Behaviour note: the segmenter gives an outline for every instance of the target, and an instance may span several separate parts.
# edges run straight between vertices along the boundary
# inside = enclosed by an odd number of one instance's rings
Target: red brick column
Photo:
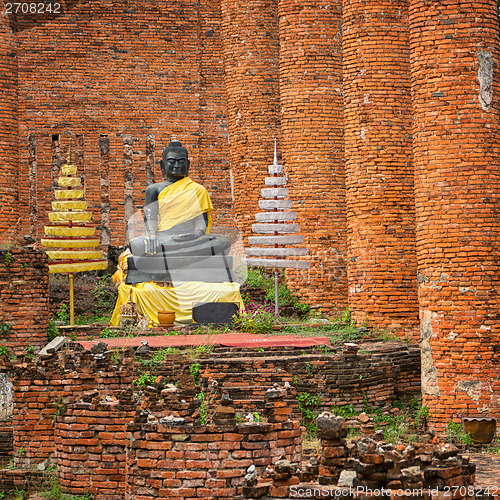
[[[234,189],[234,210],[239,226],[246,238],[251,232],[251,224],[255,222],[254,214],[259,211],[258,202],[265,177],[268,173],[268,165],[272,163],[274,139],[279,133],[278,42],[277,9],[277,0],[221,0],[224,63],[225,67],[225,81],[230,147],[231,171]]]
[[[369,325],[394,329],[398,334],[417,337],[418,319],[416,276],[411,121],[407,0],[381,0],[376,2],[344,1],[343,20],[343,70],[345,113],[345,142],[349,261],[349,304],[353,319],[359,324],[367,321]]]
[[[310,255],[304,258],[313,262],[309,270],[287,272],[288,283],[312,305],[320,305],[330,311],[345,308],[347,300],[346,257],[346,226],[342,120],[343,116],[341,60],[341,0],[279,0],[280,61],[280,96],[283,139],[281,145],[290,191],[289,197],[293,202],[292,210],[298,212],[298,221]]]
[[[17,194],[18,162],[18,116],[17,93],[17,44],[16,37],[9,26],[7,17],[0,17],[0,163],[2,167],[0,171],[0,232],[2,236],[2,243],[12,241],[18,218]]]
[[[479,0],[471,4],[459,1],[435,2],[430,6],[425,0],[410,0],[412,94],[414,110],[414,147],[419,297],[422,341],[422,388],[425,404],[430,408],[431,422],[441,432],[452,417],[482,415],[500,417],[499,337],[499,261],[498,248],[500,224],[498,215],[500,178],[498,145],[500,140],[499,133],[498,79],[499,49],[497,8],[495,0]]]

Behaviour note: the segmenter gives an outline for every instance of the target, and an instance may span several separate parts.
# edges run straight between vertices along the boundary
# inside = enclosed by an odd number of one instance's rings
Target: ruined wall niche
[[[141,233],[143,216],[142,212],[146,187],[152,183],[161,181],[162,176],[159,161],[161,157],[161,151],[157,152],[155,135],[149,134],[141,138],[134,137],[129,133],[115,139],[104,133],[90,144],[83,134],[51,134],[49,145],[47,138],[33,133],[28,136],[28,169],[29,187],[26,200],[29,214],[27,218],[29,225],[26,229],[30,237],[36,240],[43,234],[43,226],[48,222],[47,215],[51,210],[51,203],[62,165],[68,161],[70,146],[72,164],[77,166],[85,192],[85,198],[97,227],[96,235],[100,234],[102,247],[122,247],[131,236]],[[210,193],[214,201],[214,221],[226,222],[217,208],[217,192]],[[88,159],[88,151],[98,148],[98,162],[94,163]],[[195,165],[190,171],[190,176],[197,182],[199,173]],[[41,162],[40,158],[50,156],[50,162]]]

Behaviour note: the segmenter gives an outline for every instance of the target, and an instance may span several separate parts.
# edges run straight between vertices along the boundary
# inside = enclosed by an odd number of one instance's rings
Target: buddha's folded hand
[[[198,238],[204,234],[204,231],[195,231],[197,232],[190,233],[186,233],[177,235],[172,238],[175,241],[189,241]]]
[[[157,251],[158,241],[155,235],[149,235],[144,238],[145,253],[149,255],[155,255]]]

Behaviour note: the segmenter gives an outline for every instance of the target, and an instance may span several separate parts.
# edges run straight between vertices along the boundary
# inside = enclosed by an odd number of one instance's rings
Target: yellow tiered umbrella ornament
[[[77,176],[77,167],[71,164],[71,146],[69,150],[67,164],[62,165],[61,174],[58,180],[58,187],[54,192],[54,200],[52,204],[52,211],[48,215],[50,224],[44,227],[45,236],[41,241],[41,245],[50,248],[46,252],[49,258],[49,273],[68,273],[70,284],[70,324],[74,325],[74,308],[73,273],[95,270],[102,270],[108,267],[107,259],[103,258],[103,251],[97,249],[100,243],[100,239],[94,236],[95,228],[86,225],[92,219],[92,213],[88,211],[81,177]]]

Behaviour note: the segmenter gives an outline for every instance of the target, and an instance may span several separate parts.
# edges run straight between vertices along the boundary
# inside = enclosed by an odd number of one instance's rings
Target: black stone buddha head
[[[187,176],[188,174],[190,164],[187,151],[177,139],[173,139],[163,151],[162,155],[162,159],[160,162],[163,178],[173,182],[175,182]]]

